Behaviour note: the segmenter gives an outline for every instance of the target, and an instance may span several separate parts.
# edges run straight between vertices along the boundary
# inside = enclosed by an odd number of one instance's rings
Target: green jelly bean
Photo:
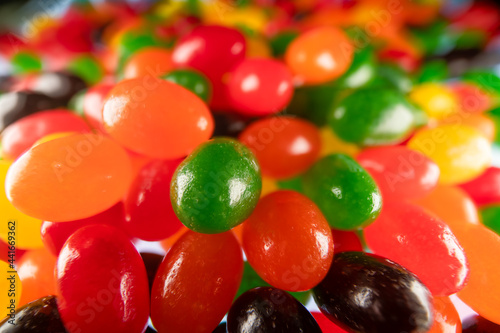
[[[332,129],[342,140],[364,146],[373,146],[395,144],[399,143],[405,140],[411,132],[422,120],[416,118],[420,111],[408,101],[405,96],[393,89],[366,89],[355,91],[346,97],[338,103],[331,113],[329,119],[329,124]]]
[[[365,227],[375,220],[379,214],[382,206],[382,198],[374,179],[354,160],[345,154],[332,154],[325,157],[315,163],[302,177],[302,187],[304,192],[322,211],[332,228],[344,230],[354,230]]]
[[[251,266],[246,260],[244,263],[244,268],[242,280],[239,288],[235,297],[236,299],[241,295],[247,291],[254,288],[259,287],[267,287],[272,286],[264,281]],[[305,291],[301,292],[287,292],[296,298],[300,302],[305,305],[309,301],[311,297],[311,291]]]
[[[185,226],[197,232],[204,233],[219,233],[229,230],[241,223],[251,214],[259,199],[262,186],[260,170],[255,157],[247,147],[235,140],[227,138],[216,138],[201,145],[180,164],[173,177],[171,185],[171,202],[177,216]]]
[[[101,81],[104,74],[104,70],[102,66],[94,57],[87,55],[83,55],[74,59],[69,63],[68,68],[69,72],[73,73],[81,78],[88,84],[93,85]]]
[[[482,223],[488,228],[500,235],[500,205],[493,205],[484,208],[480,210],[480,214],[482,219]]]
[[[430,61],[422,65],[422,66],[417,75],[416,80],[419,84],[429,82],[440,82],[445,81],[448,77],[449,73],[448,68],[446,61],[442,60],[433,60],[435,61]]]
[[[212,92],[211,83],[205,76],[198,72],[193,70],[180,69],[172,71],[167,74],[160,77],[184,87],[192,92],[206,102],[209,102]]]
[[[292,190],[301,193],[303,192],[302,185],[302,181],[300,176],[298,176],[293,178],[282,180],[277,181],[277,184],[279,189],[288,190]]]
[[[22,74],[38,72],[42,69],[42,62],[40,58],[35,54],[31,52],[21,51],[14,55],[11,59],[12,69],[15,74]]]
[[[456,47],[457,40],[457,36],[452,29],[449,28],[449,23],[441,19],[442,20],[437,20],[430,25],[424,27],[412,28],[409,30],[410,34],[426,55],[441,55],[446,54],[451,51]]]
[[[294,31],[284,31],[280,33],[271,38],[269,42],[272,52],[274,57],[280,57],[284,55],[289,45],[299,34],[298,32]]]
[[[334,86],[340,89],[345,88],[357,88],[365,86],[374,79],[376,72],[376,64],[374,52],[372,47],[365,47],[355,52],[353,60],[348,70],[339,78],[332,82]]]
[[[369,82],[368,86],[375,88],[393,88],[405,93],[410,92],[413,86],[413,82],[409,74],[404,70],[400,67],[394,64],[386,63],[382,63],[377,66],[375,78]]]
[[[75,94],[70,100],[68,103],[68,108],[73,111],[77,114],[82,117],[84,117],[84,107],[83,109],[84,104],[84,100],[87,89],[83,89]]]

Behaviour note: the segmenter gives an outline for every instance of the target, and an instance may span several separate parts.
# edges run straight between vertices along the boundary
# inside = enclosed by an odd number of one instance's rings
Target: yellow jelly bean
[[[208,24],[215,24],[232,27],[244,26],[254,31],[261,32],[265,32],[265,29],[269,20],[265,12],[261,9],[255,6],[238,7],[231,1],[217,0],[206,2],[202,2],[201,5],[203,21]]]
[[[427,115],[431,118],[438,119],[443,119],[458,111],[459,105],[458,99],[450,89],[442,85],[435,83],[426,83],[414,88],[411,92],[409,96],[412,101],[422,108]]]
[[[8,243],[9,239],[9,231],[9,222],[13,221],[16,225],[10,225],[14,227],[15,234],[14,238],[16,248],[23,249],[33,249],[43,247],[43,245],[40,234],[40,230],[42,221],[31,217],[22,213],[13,206],[9,201],[5,193],[5,180],[7,172],[10,166],[9,162],[0,159],[0,189],[1,187],[0,196],[0,237],[4,242]]]
[[[0,316],[2,318],[9,314],[14,314],[16,308],[20,305],[19,301],[21,296],[22,288],[21,282],[17,273],[14,269],[9,263],[0,260],[0,288],[1,292],[0,297],[0,304],[2,312]]]
[[[335,133],[328,127],[325,127],[320,130],[321,140],[321,148],[320,155],[321,157],[329,155],[335,153],[342,153],[350,156],[354,156],[358,154],[360,150],[356,145],[342,141],[341,139],[337,137]]]
[[[260,36],[253,37],[246,37],[246,56],[254,58],[271,58],[272,56],[270,48],[268,44],[264,38]]]
[[[491,147],[487,138],[474,128],[464,125],[442,125],[429,129],[423,129],[416,133],[408,143],[408,147],[422,153],[432,159],[439,167],[441,172],[440,179],[440,184],[459,184],[473,179],[480,175],[491,163]]]

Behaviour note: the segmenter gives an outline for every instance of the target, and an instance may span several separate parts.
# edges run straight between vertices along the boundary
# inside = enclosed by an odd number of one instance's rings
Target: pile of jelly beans
[[[0,33],[0,55],[10,74],[0,77],[0,314],[0,333],[144,333],[254,333],[279,332],[448,333],[500,333],[500,169],[495,162],[500,141],[500,8],[487,1],[302,0],[190,1],[74,2],[61,17],[31,21],[30,37]]]

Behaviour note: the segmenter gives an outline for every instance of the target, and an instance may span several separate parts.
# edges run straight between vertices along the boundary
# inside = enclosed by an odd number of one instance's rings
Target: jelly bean
[[[282,57],[285,53],[289,45],[299,34],[295,31],[282,31],[271,38],[269,42],[272,50],[273,56],[278,57]]]
[[[453,92],[445,86],[437,83],[425,83],[413,88],[409,96],[410,100],[412,101],[422,108],[429,117],[433,119],[443,119],[457,112],[459,108],[459,102]]]
[[[144,77],[155,78],[173,69],[172,58],[171,51],[161,48],[157,48],[147,47],[149,48],[144,48],[134,54],[128,59],[124,69],[124,79],[130,79]]]
[[[459,315],[452,302],[448,297],[435,297],[433,301],[434,309],[434,323],[428,333],[462,333],[462,327]]]
[[[285,108],[291,100],[293,92],[293,88],[292,75],[287,67],[282,63],[278,61],[270,59],[246,59],[236,66],[231,72],[228,84],[229,90],[229,96],[231,97],[235,110],[243,114],[255,116],[263,116],[279,112]]]
[[[182,224],[175,214],[170,201],[170,184],[174,173],[181,160],[176,160],[172,161],[153,161],[142,168],[132,184],[128,192],[124,201],[127,215],[127,220],[125,224],[125,229],[131,236],[148,241],[158,241],[169,237],[176,233],[182,226]]]
[[[455,94],[459,102],[461,112],[472,113],[480,113],[484,112],[488,110],[492,107],[492,98],[484,90],[477,86],[471,83],[463,82],[459,82],[453,84],[449,87]]]
[[[41,249],[31,250],[24,254],[22,258],[17,263],[17,271],[22,284],[23,289],[19,305],[23,305],[48,295],[55,295],[57,291],[55,275],[56,257],[46,249],[42,248]]]
[[[254,288],[259,287],[272,287],[268,283],[263,280],[246,260],[244,263],[244,268],[242,280],[236,295],[235,299],[237,298],[247,291]],[[306,291],[302,292],[288,292],[293,296],[300,302],[305,305],[310,300],[311,295],[310,291]],[[234,233],[235,229],[232,230]]]
[[[47,296],[30,303],[16,310],[13,319],[7,318],[0,322],[0,330],[4,333],[37,333],[42,332],[63,333],[67,332],[61,320],[57,305],[56,296]]]
[[[106,133],[104,126],[102,113],[104,104],[106,97],[113,87],[114,85],[110,84],[102,83],[104,84],[99,84],[92,87],[87,90],[83,98],[83,114],[88,123],[94,128],[97,129],[103,133]]]
[[[11,232],[10,236],[15,236],[15,247],[21,249],[33,249],[42,247],[43,245],[39,232],[42,221],[24,214],[11,204],[6,195],[3,189],[0,193],[0,215],[3,221],[6,221],[0,225],[0,239],[9,244],[9,232]],[[4,160],[0,160],[0,190],[5,188],[5,180],[10,164]],[[15,235],[12,234],[13,231]]]
[[[423,64],[419,70],[416,78],[416,82],[419,83],[438,82],[446,80],[449,76],[449,72],[448,67],[445,61],[441,59],[436,59],[438,60],[433,60]],[[456,93],[452,85],[451,89]],[[460,102],[460,96],[456,96],[459,97]]]
[[[236,138],[243,131],[250,121],[249,121],[248,117],[244,116],[234,113],[218,112],[214,112],[213,114],[215,126],[213,134],[213,137],[223,136]]]
[[[22,284],[17,272],[13,268],[13,263],[15,258],[9,256],[9,262],[0,261],[0,272],[3,277],[0,281],[0,286],[3,292],[0,299],[1,304],[0,304],[5,312],[2,314],[2,318],[5,315],[14,315],[16,308],[20,305],[20,301],[22,294]]]
[[[198,96],[199,98],[208,103],[210,101],[212,93],[212,89],[210,81],[202,74],[198,72],[193,70],[183,69],[177,69],[179,70],[174,70],[160,77],[177,84],[189,90]]]
[[[491,158],[491,151],[490,144],[486,138],[479,132],[475,129],[467,126],[455,125],[443,125],[430,129],[424,129],[417,132],[410,140],[408,144],[409,148],[420,152],[432,159],[439,167],[441,172],[439,182],[443,184],[454,184],[466,182],[471,180],[483,173],[490,164]]]
[[[263,175],[278,179],[284,179],[293,177],[304,172],[314,163],[318,156],[321,144],[320,135],[317,128],[312,124],[304,120],[290,117],[274,117],[256,121],[249,125],[239,136],[240,141],[249,147],[255,155],[260,166]]]
[[[457,114],[452,116],[441,121],[440,124],[451,124],[456,126],[461,125],[468,126],[474,128],[478,131],[491,142],[495,141],[496,131],[496,126],[494,121],[491,117],[481,114]]]
[[[334,254],[338,253],[352,251],[363,251],[363,246],[359,237],[355,232],[332,229],[332,233],[334,242]]]
[[[47,135],[59,132],[89,132],[90,129],[83,119],[72,113],[67,110],[59,109],[40,112],[23,118],[8,126],[2,133],[1,141],[4,157],[14,160],[27,150],[38,140]]]
[[[465,253],[458,241],[446,224],[442,221],[413,204],[402,202],[385,203],[381,214],[374,223],[364,229],[364,235],[368,246],[373,252],[396,262],[416,274],[419,278],[435,296],[448,296],[455,293],[464,288],[469,274],[469,268]]]
[[[42,93],[59,101],[62,105],[66,105],[73,96],[79,91],[87,87],[86,83],[81,78],[69,73],[59,72],[46,72],[37,77],[30,88],[35,92]]]
[[[171,187],[171,200],[175,213],[184,225],[197,232],[208,233],[224,232],[243,222],[251,213],[255,207],[259,198],[262,186],[259,167],[253,154],[242,144],[232,139],[218,138],[201,145],[179,165],[173,177]]]
[[[86,226],[93,225],[107,225],[122,229],[125,222],[125,217],[123,203],[119,202],[119,203],[104,211],[93,216],[83,219],[65,222],[52,222],[44,221],[41,226],[41,237],[44,245],[53,255],[58,256],[68,238],[76,231]]]
[[[375,58],[373,50],[371,47],[366,47],[361,49],[354,53],[354,57],[352,62],[348,70],[341,76],[333,82],[336,87],[341,88],[358,88],[367,85],[374,78],[376,73]]]
[[[253,36],[248,36],[246,39],[246,58],[272,58],[272,52],[270,47],[266,39],[258,35]]]
[[[338,137],[330,128],[326,127],[320,130],[321,140],[321,147],[320,156],[326,156],[335,153],[342,153],[350,156],[354,156],[358,154],[360,149],[354,144],[345,142]]]
[[[420,205],[434,213],[446,222],[460,243],[466,253],[470,266],[470,274],[468,283],[458,294],[459,298],[482,316],[500,325],[500,316],[498,310],[498,304],[500,300],[500,289],[497,283],[500,277],[500,267],[496,264],[497,258],[491,253],[500,253],[500,237],[490,230],[481,225],[472,223],[470,219],[466,219],[464,213],[458,214],[454,211],[464,206],[466,202],[472,202],[465,192],[457,187],[440,186],[427,197],[418,201]]]
[[[53,140],[34,147],[13,163],[7,174],[5,185],[7,196],[16,208],[32,217],[53,222],[70,221],[89,217],[103,211],[117,203],[124,195],[131,181],[131,167],[129,158],[123,148],[111,140],[102,136],[89,134],[77,134]]]
[[[338,136],[342,140],[360,145],[369,146],[396,144],[405,140],[416,125],[415,114],[415,109],[406,99],[402,94],[390,89],[368,89],[355,91],[339,102],[333,109],[329,118],[329,124],[332,129]]]
[[[302,304],[284,291],[270,287],[258,287],[246,292],[236,300],[229,311],[227,319],[227,332],[232,333],[255,332],[275,332],[279,333],[292,332],[301,332],[320,333],[321,330],[313,317]]]
[[[321,27],[306,32],[300,35],[291,42],[286,50],[285,57],[286,62],[294,74],[298,76],[300,80],[308,84],[319,84],[329,81],[338,77],[348,70],[353,58],[353,45],[343,31],[338,28],[332,27]]]
[[[483,91],[489,94],[496,96],[500,95],[500,78],[495,74],[489,71],[469,71],[464,73],[462,77],[463,80],[468,83],[473,84],[478,87]],[[467,55],[469,59],[471,55]]]
[[[17,92],[13,92],[0,95],[0,131],[3,131],[7,126],[24,117],[39,111],[52,109],[63,106],[60,102],[43,94],[31,92],[24,92],[21,91]]]
[[[357,162],[347,155],[339,154],[333,154],[323,158],[314,164],[302,177],[302,184],[304,193],[316,203],[323,213],[332,228],[344,230],[353,230],[367,226],[377,217],[380,212],[382,204],[382,198],[375,182],[371,177]]]
[[[11,61],[13,67],[12,69],[15,74],[23,74],[37,72],[42,69],[42,63],[40,58],[35,53],[25,51],[21,51],[16,53],[16,54],[12,56]]]
[[[220,322],[230,307],[236,293],[241,280],[243,268],[243,261],[240,247],[236,239],[231,232],[209,235],[188,231],[177,241],[167,254],[159,268],[153,285],[151,305],[151,319],[156,329],[160,332],[188,332],[193,333],[212,332]]]
[[[72,73],[77,76],[81,77],[88,85],[93,85],[98,83],[103,78],[104,74],[104,70],[103,66],[97,59],[92,56],[88,55],[81,55],[72,60],[68,65],[68,71]]]
[[[213,84],[213,94],[212,103],[213,107],[217,109],[224,108],[228,103],[224,85],[222,82],[222,76],[228,72],[241,61],[245,58],[246,45],[244,36],[235,29],[219,26],[198,26],[189,33],[180,39],[173,50],[172,57],[173,63],[179,67],[189,67],[198,70],[207,76]]]
[[[336,325],[320,312],[311,312],[311,313],[316,321],[320,327],[323,333],[346,333],[346,331]]]
[[[277,191],[262,198],[252,214],[243,225],[243,246],[249,262],[265,281],[278,288],[291,291],[302,291],[309,290],[320,282],[328,271],[333,255],[333,240],[330,228],[322,213],[313,202],[297,192],[289,191]],[[305,245],[297,248],[298,243]]]
[[[481,218],[481,222],[487,227],[493,231],[500,235],[500,206],[496,205],[492,205],[494,206],[488,206],[483,208],[480,212]]]
[[[84,97],[87,91],[87,89],[83,89],[76,93],[70,100],[67,107],[68,109],[73,111],[76,114],[82,117],[84,116]]]
[[[500,331],[500,325],[493,323],[482,317],[476,315],[466,319],[463,324],[463,333],[495,333]]]
[[[489,167],[485,172],[478,177],[459,186],[467,192],[477,205],[482,206],[490,204],[500,204],[500,168],[494,167]]]
[[[145,252],[141,252],[140,254],[144,263],[146,270],[148,279],[148,283],[150,292],[151,294],[151,292],[156,274],[161,263],[164,257],[165,256],[154,253]]]
[[[327,276],[318,286],[313,289],[313,296],[321,311],[331,320],[342,328],[350,331],[375,332],[425,332],[431,328],[433,318],[432,299],[428,290],[414,275],[399,265],[385,258],[360,252],[344,252],[335,255],[333,262]]]
[[[127,148],[135,152],[155,158],[166,159],[180,158],[190,153],[196,146],[205,141],[211,136],[213,129],[213,120],[205,103],[194,94],[186,89],[176,84],[164,80],[147,82],[142,79],[134,79],[120,82],[110,91],[104,105],[103,117],[106,130],[114,139]],[[169,100],[168,107],[163,101]],[[145,112],[148,116],[144,117]]]
[[[438,167],[434,162],[424,155],[419,152],[414,151],[402,146],[394,146],[390,147],[382,147],[366,149],[359,154],[356,159],[370,174],[375,180],[385,199],[412,199],[422,197],[430,193],[436,186],[438,182],[440,172]]]
[[[388,63],[382,63],[377,66],[375,76],[373,80],[369,84],[370,87],[375,88],[395,89],[405,93],[410,92],[413,87],[413,83],[411,78],[407,72],[400,67],[396,65]]]
[[[76,333],[116,331],[127,333],[137,333],[142,332],[146,329],[149,312],[148,283],[146,272],[141,257],[124,233],[113,227],[101,225],[92,225],[78,230],[68,239],[63,248],[57,262],[57,278],[60,297],[58,307],[65,326],[69,333]]]

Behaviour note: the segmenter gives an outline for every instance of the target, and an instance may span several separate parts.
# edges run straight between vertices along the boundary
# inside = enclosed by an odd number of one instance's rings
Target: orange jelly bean
[[[353,59],[353,45],[343,31],[335,27],[320,27],[304,33],[291,42],[285,54],[285,61],[290,68],[298,78],[308,84],[318,84],[327,82],[336,78],[343,74],[349,67]]]
[[[14,206],[22,212],[32,217],[53,222],[77,220],[91,216],[108,209],[123,198],[131,182],[132,173],[130,160],[125,150],[113,141],[101,135],[85,134],[78,134],[57,139],[35,146],[13,163],[7,174],[5,187],[8,198]]]
[[[152,78],[159,76],[168,72],[174,68],[171,58],[171,51],[161,48],[145,48],[135,53],[128,61],[125,66],[124,73],[124,79],[130,79],[148,76]]]
[[[462,333],[462,328],[461,321],[458,313],[454,305],[449,297],[435,297],[433,301],[434,309],[434,323],[428,333]]]
[[[200,144],[209,139],[213,132],[214,122],[209,110],[205,103],[192,92],[176,84],[164,80],[145,77],[120,82],[109,93],[103,109],[103,118],[107,132],[118,142],[132,151],[155,158],[166,159],[173,159],[183,157],[187,155]]]

